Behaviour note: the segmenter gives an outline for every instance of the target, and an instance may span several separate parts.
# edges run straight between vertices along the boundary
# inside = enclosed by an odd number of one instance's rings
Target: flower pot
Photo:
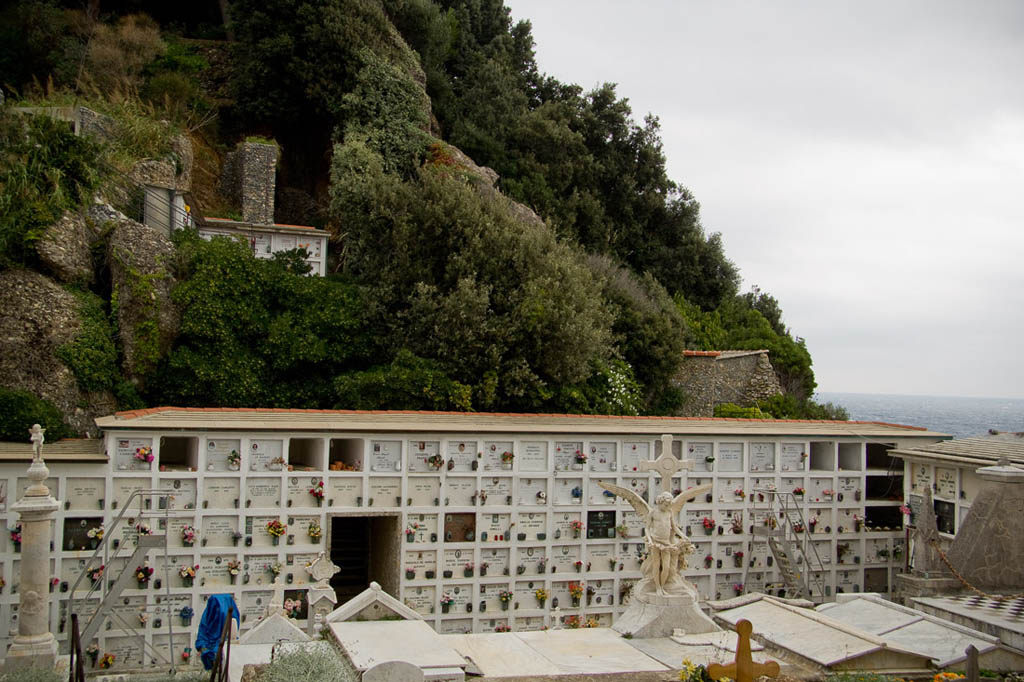
[[[714,465],[713,461],[711,462],[707,462],[706,460],[705,465],[705,470],[708,471],[713,471],[713,467]]]
[[[479,572],[480,576],[482,577],[486,576],[487,572],[487,568],[482,566],[481,565]]]
[[[449,613],[450,609],[450,604],[444,603],[445,604],[441,604],[442,613],[445,614]]]
[[[517,566],[517,570],[516,568],[517,575],[521,575],[525,573],[525,566]]]
[[[518,533],[517,536],[517,540],[520,541],[525,541],[526,539],[526,533]]]
[[[454,573],[450,570],[445,570],[442,572],[443,578],[448,579],[452,578],[453,574]]]
[[[148,580],[140,580],[136,582],[138,583],[138,589],[147,589],[148,584]]]
[[[409,543],[413,543],[415,540],[415,534],[413,533],[407,533],[406,536],[406,541]]]
[[[184,578],[182,579],[184,587],[192,587],[194,582],[194,578]]]
[[[500,601],[501,609],[505,611],[509,610],[509,602],[505,601]]]
[[[743,564],[743,562],[742,557],[734,557],[734,566],[737,568],[741,568]]]
[[[580,531],[578,530],[574,530],[573,533],[573,537],[578,539],[579,537],[580,539]]]
[[[464,569],[464,577],[473,577],[474,571],[473,573],[473,569]]]
[[[275,546],[279,546],[280,537],[276,536],[272,536],[272,545]]]
[[[580,606],[580,598],[576,597],[571,597],[571,604],[574,608]]]
[[[714,530],[714,528],[713,527],[707,528],[708,527],[704,528],[704,534],[709,536],[713,534]]]
[[[414,570],[406,570],[405,573],[405,577],[410,580],[415,579],[415,575],[416,575]]]
[[[538,604],[539,608],[543,608],[545,606],[546,600],[542,599],[537,599]]]
[[[540,574],[544,574],[545,572],[545,565],[541,564],[537,566],[537,573]]]

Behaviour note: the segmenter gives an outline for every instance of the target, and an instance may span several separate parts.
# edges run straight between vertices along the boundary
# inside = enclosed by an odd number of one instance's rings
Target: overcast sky
[[[744,290],[755,284],[780,299],[786,324],[808,343],[821,391],[1010,397],[1024,397],[1024,57],[1024,2],[871,1],[739,2],[728,0],[506,0],[514,18],[531,20],[540,71],[589,90],[603,82],[618,83],[618,95],[629,99],[638,122],[649,112],[659,116],[670,177],[689,188],[700,202],[705,230],[722,232],[728,256],[740,267]]]

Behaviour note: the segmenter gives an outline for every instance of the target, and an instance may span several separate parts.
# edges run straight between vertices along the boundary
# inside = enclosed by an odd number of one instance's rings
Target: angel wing
[[[642,518],[646,518],[650,511],[650,506],[636,493],[629,489],[612,484],[599,481],[598,485],[620,497],[624,498]]]
[[[700,495],[712,491],[714,485],[710,484],[706,484],[698,487],[685,490],[674,498],[671,504],[671,509],[674,514],[678,514],[681,510],[686,502],[691,500]]]

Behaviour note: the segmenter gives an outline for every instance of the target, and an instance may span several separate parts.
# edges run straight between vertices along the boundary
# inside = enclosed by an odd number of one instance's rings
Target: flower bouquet
[[[190,626],[192,619],[194,615],[194,611],[192,607],[187,605],[182,607],[179,613],[183,626],[187,627]]]
[[[239,470],[241,465],[241,456],[239,452],[235,450],[231,450],[227,457],[227,463],[230,470]]]
[[[703,517],[701,522],[703,528],[706,535],[710,535],[713,533],[716,526],[716,521],[711,517]]]
[[[579,606],[580,600],[584,592],[583,584],[573,581],[575,582],[570,582],[568,587],[573,606]]]
[[[317,482],[314,486],[309,489],[309,494],[315,498],[317,503],[317,506],[321,506],[325,495],[323,480]]]
[[[573,532],[574,537],[578,538],[583,530],[584,526],[583,522],[579,520],[574,520],[570,522],[570,527]]]
[[[99,662],[99,667],[102,669],[109,669],[113,664],[115,659],[115,655],[110,653],[104,653]]]
[[[440,598],[440,604],[442,608],[442,613],[448,613],[451,605],[454,601],[454,597],[448,592],[444,592]]]
[[[549,594],[547,590],[543,588],[537,588],[534,593],[536,599],[540,607],[544,607],[545,603],[548,598]]]
[[[183,546],[192,547],[195,543],[197,533],[194,527],[190,525],[186,525],[181,530],[182,542]]]
[[[501,604],[501,608],[504,610],[508,610],[510,602],[514,599],[514,593],[508,590],[503,590],[499,592],[499,600]]]
[[[308,527],[307,533],[310,539],[314,541],[319,541],[322,536],[322,528],[318,521],[312,521]]]
[[[135,460],[146,463],[152,463],[154,460],[154,456],[151,447],[144,446],[136,449],[134,456]]]
[[[92,584],[94,584],[100,581],[105,571],[105,565],[100,565],[99,567],[87,570],[87,574]]]
[[[99,648],[97,643],[93,642],[86,649],[84,653],[90,659],[92,667],[96,666],[99,654]]]
[[[241,562],[237,560],[230,560],[226,563],[231,583],[234,584],[240,571],[241,567]]]
[[[148,563],[136,567],[135,574],[139,589],[145,589],[151,579],[154,572],[154,569],[148,565]]]
[[[182,578],[184,586],[192,586],[196,573],[199,568],[198,564],[194,566],[186,565],[180,568],[178,572],[179,576]]]
[[[273,519],[266,524],[266,530],[271,537],[274,545],[279,545],[279,539],[287,533],[287,525],[282,522],[278,519]]]

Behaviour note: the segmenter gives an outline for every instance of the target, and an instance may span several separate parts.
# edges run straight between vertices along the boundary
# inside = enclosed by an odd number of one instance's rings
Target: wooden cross
[[[660,475],[661,492],[672,492],[671,478],[677,471],[684,470],[688,471],[693,469],[693,462],[688,460],[681,461],[673,456],[671,451],[672,435],[665,434],[661,436],[662,446],[662,453],[656,460],[639,462],[638,469],[643,472],[654,471]]]
[[[768,660],[764,664],[752,662],[750,639],[753,627],[749,620],[741,619],[736,623],[737,641],[736,656],[734,662],[726,665],[713,663],[707,666],[707,673],[712,679],[716,680],[727,677],[739,682],[750,682],[762,676],[777,677],[781,671],[778,662]]]

